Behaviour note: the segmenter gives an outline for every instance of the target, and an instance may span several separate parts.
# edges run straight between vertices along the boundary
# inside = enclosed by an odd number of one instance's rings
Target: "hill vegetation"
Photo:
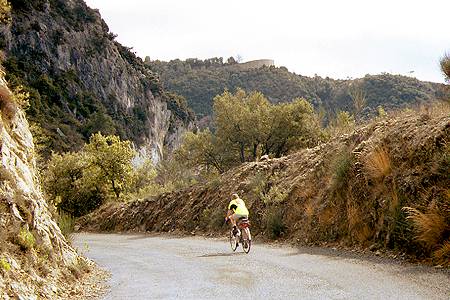
[[[226,63],[220,58],[212,58],[207,60],[189,59],[185,61],[173,60],[169,62],[157,61],[147,61],[150,68],[159,74],[164,87],[185,97],[189,105],[200,118],[212,115],[213,101],[215,96],[222,93],[226,89],[233,93],[238,87],[248,92],[257,91],[262,92],[272,103],[287,102],[297,98],[303,98],[309,101],[316,110],[322,110],[327,115],[325,121],[333,119],[339,111],[345,111],[356,114],[356,118],[375,115],[379,106],[383,107],[387,111],[425,104],[437,98],[442,98],[450,94],[443,90],[444,85],[428,82],[423,82],[411,77],[390,74],[368,75],[360,79],[344,80],[336,80],[329,78],[301,76],[290,72],[284,67],[265,66],[260,68],[248,69],[240,68],[234,59],[228,59]],[[355,104],[355,95],[360,96],[364,101]]]
[[[215,169],[218,173],[222,173],[231,167],[247,161],[254,161],[263,155],[268,155],[279,157],[297,149],[315,145],[320,141],[326,138],[311,104],[303,99],[299,98],[287,103],[271,104],[263,94],[258,92],[247,93],[240,88],[234,94],[227,91],[214,97],[214,126],[216,130],[212,132],[207,129],[201,132],[185,134],[184,142],[174,155],[175,161],[186,168],[202,167],[204,171]]]
[[[85,228],[103,231],[173,231],[215,233],[226,234],[223,217],[232,192],[238,192],[249,207],[252,229],[257,239],[282,239],[308,245],[326,245],[358,247],[373,250],[394,250],[397,254],[406,253],[412,257],[430,260],[437,264],[448,265],[450,254],[448,245],[450,230],[450,147],[450,111],[448,106],[439,106],[418,111],[408,111],[392,116],[380,118],[358,128],[349,134],[336,136],[327,142],[283,157],[259,162],[247,162],[229,170],[212,180],[158,196],[122,204],[112,203],[104,206],[81,221]]]

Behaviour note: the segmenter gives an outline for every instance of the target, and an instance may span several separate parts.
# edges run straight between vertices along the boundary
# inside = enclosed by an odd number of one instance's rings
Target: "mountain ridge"
[[[207,60],[191,59],[183,61],[178,59],[167,62],[146,60],[151,69],[160,74],[164,87],[185,97],[190,106],[200,118],[212,115],[212,104],[214,96],[222,93],[225,88],[233,92],[236,88],[242,88],[248,92],[256,90],[261,92],[273,102],[286,102],[298,97],[304,98],[313,104],[316,109],[325,109],[330,120],[339,111],[355,112],[351,94],[352,90],[361,90],[365,97],[366,103],[359,115],[368,117],[376,115],[379,105],[388,110],[394,110],[414,106],[419,106],[450,95],[444,84],[421,81],[411,77],[383,73],[379,75],[367,75],[362,78],[349,80],[302,76],[291,72],[286,67],[262,66],[255,68],[241,69],[239,64],[233,59],[228,59],[226,63],[220,58],[212,58]]]

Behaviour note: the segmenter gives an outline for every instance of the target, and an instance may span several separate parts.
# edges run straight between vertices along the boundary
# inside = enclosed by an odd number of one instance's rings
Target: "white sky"
[[[258,0],[85,0],[90,7],[99,9],[112,32],[118,35],[117,41],[131,48],[141,57],[150,56],[152,60],[164,60],[194,58],[227,57],[240,55],[244,61],[265,58],[274,59],[277,66],[284,66],[298,74],[311,76],[315,74],[336,78],[357,77],[384,72],[407,75],[411,70],[413,76],[423,80],[440,82],[444,80],[439,68],[439,58],[446,52],[450,52],[450,25],[448,17],[450,10],[450,0],[370,0],[321,0],[299,1],[281,0],[276,1]]]

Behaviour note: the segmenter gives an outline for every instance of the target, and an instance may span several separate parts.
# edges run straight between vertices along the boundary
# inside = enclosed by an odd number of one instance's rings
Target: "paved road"
[[[388,262],[365,260],[340,256],[312,254],[307,248],[303,249],[262,245],[254,245],[250,254],[244,254],[239,247],[237,253],[232,253],[227,241],[198,238],[178,238],[144,235],[90,234],[76,234],[75,241],[76,247],[101,266],[109,270],[112,274],[110,281],[111,290],[105,299],[346,299],[450,299],[450,276],[447,272],[425,267],[406,266]]]

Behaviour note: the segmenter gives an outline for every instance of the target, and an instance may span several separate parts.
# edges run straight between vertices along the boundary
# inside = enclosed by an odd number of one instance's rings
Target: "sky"
[[[117,40],[127,47],[132,47],[138,56],[167,61],[174,59],[222,57],[226,60],[230,56],[241,57],[243,61],[259,59],[273,59],[276,66],[284,66],[294,73],[309,76],[317,75],[339,79],[362,77],[367,74],[378,74],[384,72],[412,76],[422,80],[445,82],[439,67],[439,59],[446,53],[450,53],[450,24],[448,20],[450,0],[375,0],[312,0],[308,1],[298,0],[188,0],[85,0],[90,7],[98,9],[112,32],[118,35]]]

